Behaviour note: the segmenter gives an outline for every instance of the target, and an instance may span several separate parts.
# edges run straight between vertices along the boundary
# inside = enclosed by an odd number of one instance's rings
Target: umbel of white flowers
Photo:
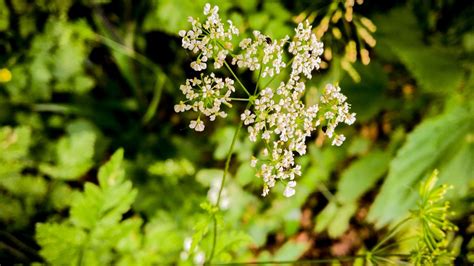
[[[275,88],[269,87],[261,88],[250,102],[249,107],[241,114],[241,118],[248,131],[250,141],[263,143],[263,147],[258,157],[252,157],[250,166],[258,168],[257,176],[263,179],[264,183],[262,196],[266,196],[278,180],[285,184],[284,196],[290,197],[295,194],[296,177],[301,175],[301,166],[295,162],[295,155],[305,155],[307,148],[306,139],[321,126],[326,126],[325,135],[332,141],[332,145],[340,146],[345,139],[344,135],[335,133],[338,123],[352,124],[355,120],[355,114],[349,111],[350,107],[339,87],[329,84],[323,89],[318,103],[307,107],[301,99],[306,89],[305,81],[312,79],[312,70],[318,69],[323,51],[323,44],[317,40],[309,22],[299,23],[292,38],[288,36],[280,40],[274,40],[258,31],[253,31],[253,38],[245,38],[240,41],[238,48],[234,48],[231,42],[233,38],[239,35],[239,31],[230,20],[223,24],[218,14],[219,7],[206,4],[204,8],[205,22],[189,17],[192,28],[188,31],[182,30],[178,33],[182,38],[182,46],[196,54],[198,58],[190,65],[197,72],[207,69],[209,62],[213,62],[214,70],[224,66],[228,56],[230,62],[237,67],[260,72],[262,77],[270,77],[281,74],[283,69],[290,67],[289,75]],[[197,119],[190,122],[190,128],[202,132],[205,126],[201,116],[207,116],[211,122],[218,117],[226,117],[227,113],[221,109],[223,105],[231,107],[231,95],[235,90],[233,78],[218,78],[214,73],[207,75],[201,73],[200,78],[187,79],[180,89],[187,99],[174,106],[176,112],[193,111],[198,113]],[[285,62],[283,54],[287,51],[291,59]]]

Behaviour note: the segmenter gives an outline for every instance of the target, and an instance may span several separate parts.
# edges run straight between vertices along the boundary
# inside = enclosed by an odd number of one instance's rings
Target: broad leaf
[[[432,118],[424,120],[413,132],[409,134],[405,143],[398,152],[395,159],[391,162],[388,176],[383,185],[375,201],[370,210],[368,218],[371,222],[376,222],[376,225],[380,227],[401,217],[406,214],[413,204],[416,196],[416,191],[412,188],[416,188],[418,183],[423,177],[441,164],[457,158],[456,154],[452,152],[452,148],[459,146],[458,142],[464,142],[470,133],[472,135],[474,117],[472,112],[466,108],[456,108],[448,111],[442,114]],[[450,178],[458,178],[454,176]]]

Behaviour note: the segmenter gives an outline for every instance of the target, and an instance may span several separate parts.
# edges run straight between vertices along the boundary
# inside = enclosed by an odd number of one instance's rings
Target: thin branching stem
[[[291,261],[254,261],[240,262],[218,263],[214,263],[214,265],[272,265],[285,264],[289,265],[302,264],[310,265],[317,264],[325,264],[337,262],[343,262],[352,261],[358,259],[365,259],[368,254],[359,254],[361,255],[347,256],[335,257],[331,258],[319,259],[299,260]],[[407,254],[387,254],[382,257],[378,256],[377,259],[382,258],[386,259],[390,257],[399,257],[404,258],[408,256]]]
[[[221,198],[221,195],[223,190],[227,174],[230,166],[230,162],[235,144],[238,137],[240,131],[243,125],[243,121],[241,121],[235,131],[234,134],[227,156],[226,160],[225,167],[222,177],[218,194],[217,199],[215,205],[218,209]],[[213,217],[213,239],[211,251],[208,262],[210,264],[212,261],[214,254],[217,241],[217,223],[216,214],[214,214]]]
[[[229,98],[233,101],[244,101],[248,102],[250,100],[247,98]]]
[[[252,96],[251,95],[247,89],[236,75],[229,65],[225,60],[224,63],[226,67],[230,72],[236,80],[246,93],[248,96]]]
[[[220,186],[215,206],[219,211],[219,204],[221,199],[221,195],[223,190],[228,170],[229,170],[231,158],[235,144],[241,129],[243,126],[243,121],[240,122],[235,132],[227,155],[226,160],[224,171],[222,177]],[[217,223],[216,212],[213,215],[213,237],[211,251],[208,259],[206,264],[211,264],[214,256],[217,242]],[[251,96],[248,91],[244,85],[243,85],[235,74],[230,67],[227,62],[224,61],[225,65],[245,91],[251,98]],[[250,100],[247,102],[246,110],[251,104]],[[256,88],[254,92],[254,96],[257,93],[258,85],[256,85]],[[258,81],[257,79],[257,84],[259,83],[261,75],[259,73]]]
[[[393,237],[396,233],[401,227],[404,224],[408,221],[412,219],[412,217],[410,216],[401,221],[391,230],[389,232],[372,250],[372,253],[374,253],[386,242]]]

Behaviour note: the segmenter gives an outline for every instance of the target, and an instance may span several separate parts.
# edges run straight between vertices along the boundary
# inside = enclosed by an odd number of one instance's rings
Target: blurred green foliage
[[[225,159],[242,106],[214,124],[202,135],[186,128],[188,119],[173,112],[173,105],[177,102],[180,84],[192,73],[189,66],[191,55],[181,49],[177,32],[188,27],[187,16],[199,17],[206,1],[111,0],[54,1],[0,0],[0,262],[99,265],[105,264],[152,265],[163,263],[193,264],[208,256],[211,244],[212,216],[217,212],[209,203],[218,187]],[[310,152],[300,160],[303,172],[296,195],[288,200],[276,193],[266,198],[260,198],[261,180],[257,178],[249,163],[254,146],[243,133],[237,141],[227,181],[216,223],[219,234],[214,262],[283,261],[351,256],[370,249],[383,238],[386,229],[408,216],[418,200],[416,188],[434,168],[440,169],[439,182],[455,186],[447,195],[455,212],[454,223],[459,227],[455,263],[473,263],[474,201],[474,56],[473,5],[466,1],[430,1],[408,0],[393,2],[368,2],[353,6],[354,18],[369,18],[376,27],[374,49],[358,41],[357,23],[338,22],[333,25],[345,34],[337,38],[337,30],[326,31],[323,41],[332,54],[326,69],[320,70],[309,84],[306,101],[314,102],[324,83],[338,81],[357,115],[356,127],[342,129],[348,140],[341,148],[330,147],[317,136],[308,144]],[[309,16],[315,26],[320,25],[330,7],[344,8],[345,1],[273,1],[246,0],[242,1],[208,1],[220,5],[223,18],[232,20],[244,35],[255,29],[278,38],[292,33],[295,22]],[[346,47],[352,40],[358,52],[348,69]],[[360,52],[363,48],[370,50],[370,63],[365,66]],[[256,78],[242,71],[242,80],[247,84],[255,83]],[[392,245],[390,252],[402,251],[404,245]]]

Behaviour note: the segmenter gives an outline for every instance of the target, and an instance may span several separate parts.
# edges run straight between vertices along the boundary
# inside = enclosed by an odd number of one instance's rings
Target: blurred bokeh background
[[[194,55],[182,49],[178,31],[189,28],[187,16],[200,17],[205,0],[115,0],[0,0],[0,262],[30,263],[35,262],[101,264],[152,265],[159,263],[195,263],[209,250],[205,238],[196,250],[189,252],[189,238],[209,237],[208,219],[200,204],[216,193],[228,147],[244,106],[235,105],[228,117],[209,124],[202,134],[188,128],[192,114],[176,114],[172,108],[182,97],[178,86],[194,74],[189,65]],[[356,125],[341,129],[347,139],[342,147],[334,147],[316,135],[309,142],[309,153],[300,159],[303,169],[296,195],[288,199],[283,197],[279,187],[265,199],[260,196],[262,183],[248,163],[255,147],[244,133],[238,138],[231,166],[231,176],[225,186],[219,245],[223,250],[218,256],[219,261],[255,261],[313,259],[356,255],[374,246],[394,223],[407,216],[416,202],[419,183],[435,169],[440,170],[440,182],[455,186],[448,194],[454,213],[452,220],[460,229],[449,239],[459,264],[474,263],[474,193],[474,74],[474,6],[471,1],[440,0],[374,1],[325,1],[230,0],[209,2],[219,5],[222,19],[231,19],[245,36],[255,29],[275,38],[292,35],[296,24],[308,18],[325,47],[322,68],[314,73],[305,100],[312,102],[326,82],[338,82],[357,115]],[[83,227],[68,211],[83,198],[85,183],[98,183],[97,171],[119,147],[124,149],[125,180],[129,180],[137,194],[135,200],[122,201],[120,197],[132,191],[128,186],[122,192],[98,193],[92,202],[97,209],[94,220],[97,227]],[[119,209],[117,219],[107,220],[96,215],[115,208]],[[256,77],[245,71],[238,73],[247,84],[255,84]],[[39,235],[35,228],[38,223],[56,224]],[[403,245],[393,245],[393,253],[404,249]]]

